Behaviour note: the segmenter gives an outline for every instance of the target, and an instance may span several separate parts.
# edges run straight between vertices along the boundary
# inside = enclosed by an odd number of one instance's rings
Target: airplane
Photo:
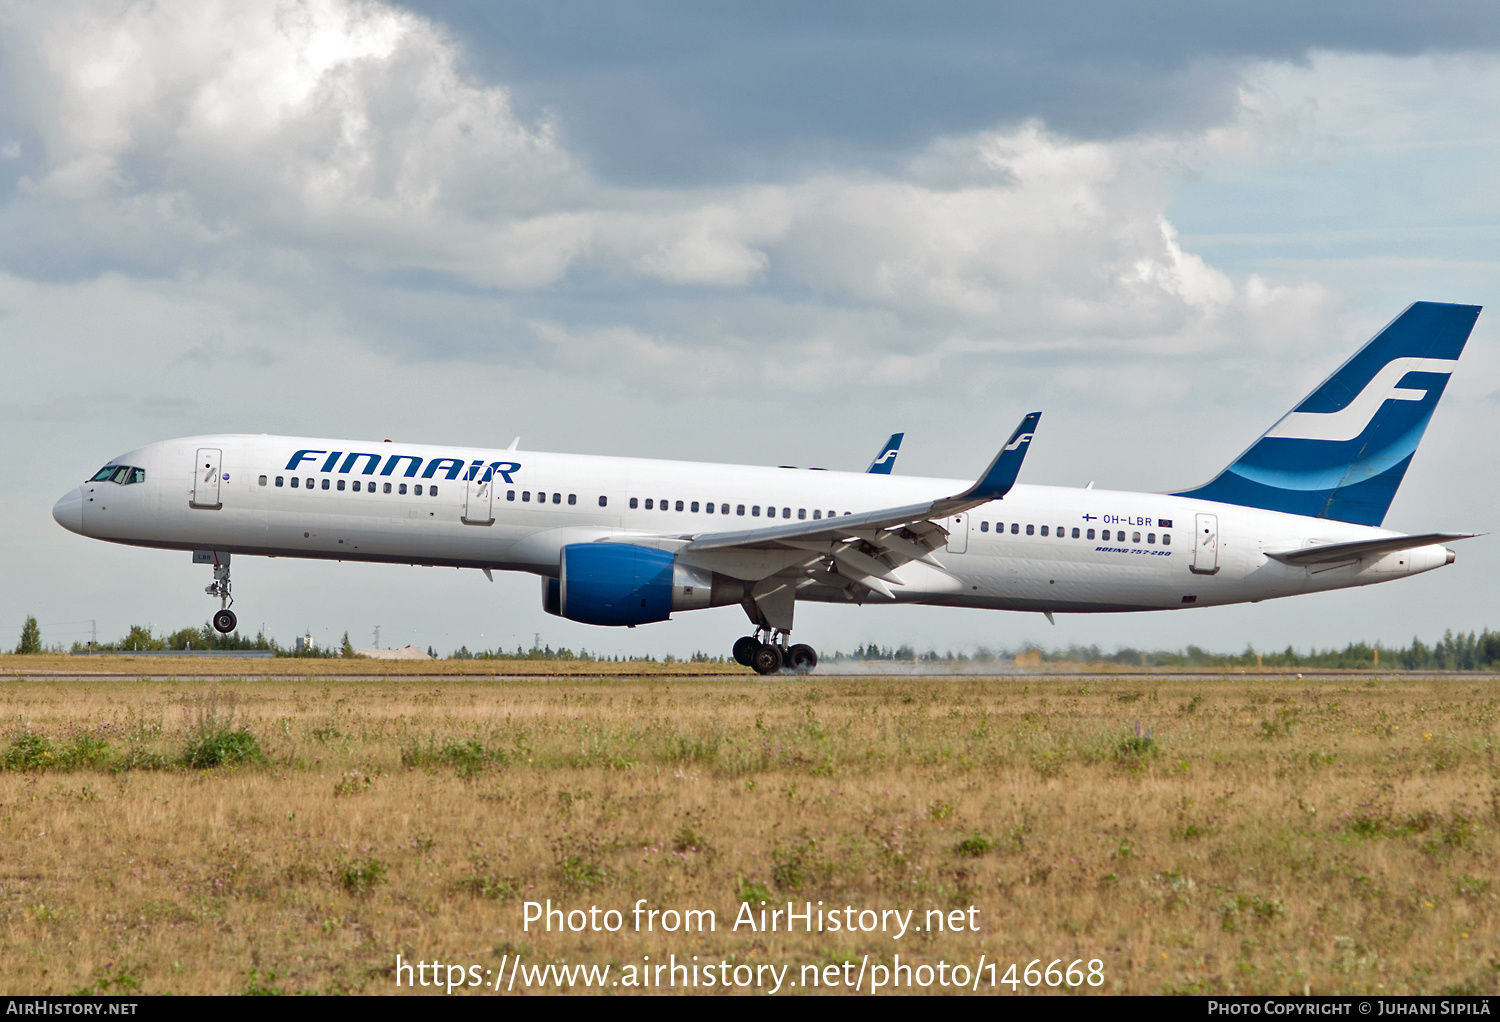
[[[435,565],[539,575],[544,610],[578,623],[629,627],[667,620],[674,613],[732,605],[742,606],[754,630],[733,643],[734,658],[762,674],[811,670],[818,660],[811,645],[790,642],[797,602],[918,603],[1055,614],[1132,612],[1227,605],[1384,582],[1452,564],[1456,555],[1444,545],[1474,533],[1400,534],[1380,526],[1480,312],[1478,306],[1416,302],[1404,311],[1211,481],[1190,489],[1157,494],[1016,484],[1041,414],[1028,413],[976,481],[539,452],[263,435],[209,435],[167,440],[121,454],[55,503],[53,517],[74,533],[122,544],[193,552],[193,562],[213,566],[214,627],[226,634],[235,628],[230,568],[232,554]]]

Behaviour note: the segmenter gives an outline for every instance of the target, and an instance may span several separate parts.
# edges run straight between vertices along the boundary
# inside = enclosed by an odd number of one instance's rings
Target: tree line
[[[852,653],[838,652],[822,659],[838,661],[976,662],[1067,663],[1151,667],[1222,668],[1240,667],[1423,670],[1500,670],[1500,631],[1485,629],[1480,633],[1446,631],[1441,639],[1430,645],[1415,636],[1408,645],[1398,647],[1366,642],[1351,643],[1343,647],[1300,652],[1290,645],[1280,652],[1261,651],[1249,646],[1239,654],[1213,652],[1192,644],[1181,650],[1147,650],[1126,646],[1107,653],[1097,645],[1075,645],[1049,650],[1029,643],[1018,650],[996,649],[979,646],[973,653],[930,650],[920,653],[909,644],[893,648],[872,642],[855,648]]]
[[[1248,647],[1239,654],[1213,652],[1192,644],[1181,650],[1146,650],[1127,646],[1108,653],[1096,645],[1075,645],[1051,650],[1029,644],[1016,651],[979,646],[972,652],[930,649],[922,653],[909,644],[892,647],[870,642],[847,653],[820,654],[827,661],[986,662],[1105,664],[1138,667],[1228,668],[1240,667],[1425,670],[1500,670],[1500,631],[1485,629],[1479,633],[1446,631],[1441,639],[1430,645],[1415,636],[1408,645],[1397,647],[1359,641],[1342,647],[1300,652],[1290,645],[1283,651],[1269,652]],[[122,652],[178,650],[260,650],[287,657],[358,657],[346,631],[337,647],[312,645],[286,647],[258,632],[253,639],[238,632],[223,635],[205,624],[158,635],[148,626],[133,625],[121,640],[102,643],[73,642],[71,651]],[[475,650],[463,646],[447,655],[448,659],[523,660],[571,660],[593,662],[658,661],[655,656],[623,657],[538,645],[530,648]],[[26,617],[15,653],[65,652],[61,646],[45,647],[35,616]],[[726,658],[699,652],[683,659],[667,654],[659,662],[723,662]],[[430,645],[428,655],[442,658]]]

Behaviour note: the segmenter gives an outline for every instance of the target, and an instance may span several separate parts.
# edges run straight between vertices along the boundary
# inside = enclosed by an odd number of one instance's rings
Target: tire
[[[736,662],[747,667],[753,666],[754,654],[761,644],[751,636],[744,636],[735,641],[733,645],[733,657]]]
[[[758,674],[765,675],[772,675],[780,671],[783,665],[783,656],[780,648],[771,644],[762,644],[756,651],[751,665]]]
[[[223,634],[228,634],[234,631],[237,625],[237,617],[232,611],[225,609],[214,614],[212,620],[213,628]]]
[[[790,647],[788,654],[788,663],[791,668],[799,673],[806,674],[816,667],[818,659],[815,650],[807,644],[797,644]]]

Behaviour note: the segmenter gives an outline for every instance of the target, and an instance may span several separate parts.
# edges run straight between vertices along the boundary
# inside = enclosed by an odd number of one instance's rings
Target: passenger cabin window
[[[798,519],[803,520],[807,519],[807,510],[804,508],[798,508]]]
[[[1162,545],[1166,546],[1171,544],[1171,536],[1167,533],[1163,533],[1162,538]]]
[[[1040,527],[1040,535],[1044,537],[1048,535],[1048,527],[1044,525]],[[1029,526],[1028,529],[1029,532]]]
[[[675,510],[680,512],[684,510],[685,506],[683,500],[679,500],[675,502]]]
[[[382,485],[382,493],[388,494],[392,492],[392,483],[387,482]]]
[[[1132,542],[1137,544],[1141,542],[1141,533],[1135,531],[1132,535]]]
[[[422,484],[416,484],[414,487],[414,495],[423,495],[424,490]]]
[[[361,480],[353,480],[351,488],[353,492],[361,492]]]
[[[1156,538],[1156,534],[1153,532],[1148,532],[1147,534],[1146,541],[1148,545],[1155,544]]]
[[[746,513],[746,506],[740,503],[737,507],[737,512],[736,512],[738,516],[744,516]]]
[[[315,480],[311,477],[305,479],[305,488],[310,490],[315,488]]]
[[[654,500],[651,498],[645,498],[644,505],[645,509],[654,509]]]
[[[516,490],[508,490],[506,494],[506,499],[509,501],[515,501],[516,497]]]
[[[1094,529],[1091,528],[1086,530],[1086,538],[1090,540],[1094,540],[1096,534]]]
[[[726,515],[730,514],[730,505],[726,504],[721,504],[720,509],[720,513]]]
[[[598,506],[603,507],[607,507],[607,496],[601,495],[598,499]]]
[[[638,508],[638,498],[632,497],[629,500],[629,508],[634,509]]]
[[[522,491],[521,498],[522,502],[529,502],[531,498],[531,491]]]
[[[1028,524],[1025,531],[1027,535],[1034,535],[1034,527],[1032,524]]]
[[[1074,527],[1071,531],[1071,538],[1080,538],[1080,528]]]
[[[696,501],[692,501],[690,507],[690,511],[697,513],[700,509],[700,502]]]
[[[782,507],[782,519],[789,519],[791,516],[791,509],[788,507]]]
[[[822,517],[822,513],[821,509],[813,509],[813,520],[820,520]]]
[[[751,515],[757,517],[760,515],[761,509],[759,505],[753,505],[751,511]]]
[[[552,504],[560,504],[562,500],[562,494],[559,492],[554,492],[552,496]]]
[[[408,489],[407,484],[401,483],[398,487],[398,493],[401,495],[405,495]]]
[[[989,532],[989,524],[986,520],[980,523],[980,532]]]
[[[429,495],[435,498],[438,494],[438,487],[435,485],[429,485]]]
[[[330,489],[330,480],[326,478],[321,481],[321,487],[324,491]]]
[[[346,488],[346,481],[343,479],[338,479],[336,489],[343,492]]]
[[[567,501],[569,505],[576,505],[577,501],[577,495],[570,493],[568,496],[568,501]]]
[[[290,482],[291,488],[299,488],[299,479],[296,477],[292,477]]]
[[[284,483],[284,477],[280,476],[276,476],[274,485],[277,487],[283,487]]]
[[[1013,535],[1019,533],[1019,523],[1012,523],[1010,527],[1010,531]]]

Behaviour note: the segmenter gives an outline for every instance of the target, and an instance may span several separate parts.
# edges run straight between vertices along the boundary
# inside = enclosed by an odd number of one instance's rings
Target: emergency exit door
[[[965,553],[967,549],[968,537],[968,524],[969,514],[966,512],[949,518],[942,523],[949,533],[946,546],[948,552],[959,554]]]
[[[1218,545],[1217,516],[1210,514],[1197,514],[1193,558],[1190,569],[1194,574],[1215,575],[1219,569],[1217,562]]]
[[[201,509],[218,509],[222,507],[220,496],[221,466],[221,449],[197,449],[194,469],[194,482],[189,506]]]

